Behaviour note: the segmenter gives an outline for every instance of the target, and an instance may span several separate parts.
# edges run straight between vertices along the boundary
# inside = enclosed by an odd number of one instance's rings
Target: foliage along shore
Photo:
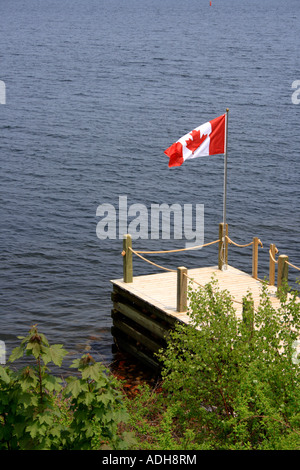
[[[300,330],[300,306],[297,292],[285,287],[279,293],[282,307],[275,311],[263,286],[259,307],[255,309],[250,295],[246,295],[243,320],[238,320],[229,292],[221,291],[214,280],[205,287],[189,291],[191,328],[179,324],[172,333],[167,348],[158,355],[162,365],[161,382],[138,384],[129,387],[120,370],[110,371],[87,354],[74,361],[71,366],[73,373],[64,380],[51,374],[48,365],[52,363],[59,367],[67,353],[61,345],[50,345],[46,337],[33,325],[27,336],[20,338],[21,344],[12,352],[9,362],[13,362],[24,356],[34,358],[34,364],[17,371],[8,366],[0,367],[0,449],[17,450],[29,449],[70,450],[98,449],[171,450],[300,450],[300,368],[295,346]]]

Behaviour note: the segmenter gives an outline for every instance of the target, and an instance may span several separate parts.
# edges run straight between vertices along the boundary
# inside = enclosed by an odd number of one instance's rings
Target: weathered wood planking
[[[179,321],[188,324],[189,318],[186,312],[181,313],[177,312],[177,272],[165,272],[160,273],[133,277],[132,282],[125,283],[123,279],[111,280],[113,287],[112,299],[113,303],[112,317],[113,323],[112,333],[116,342],[121,348],[138,357],[153,368],[160,368],[153,353],[165,345],[170,329]],[[248,291],[252,293],[255,308],[259,303],[262,285],[260,281],[255,279],[250,275],[231,266],[224,272],[216,266],[192,269],[188,271],[188,277],[194,279],[198,284],[205,285],[213,279],[217,279],[220,289],[229,291],[233,299],[238,316],[242,316],[242,300]],[[281,304],[276,296],[276,287],[268,285],[268,290],[272,304],[276,308]],[[197,283],[193,283],[194,288],[198,287]]]
[[[111,281],[114,286],[118,286],[122,291],[127,292],[140,299],[147,304],[148,303],[165,313],[166,316],[170,316],[185,322],[189,321],[188,317],[185,313],[181,314],[176,311],[177,289],[177,274],[173,272],[166,272],[162,273],[134,277],[132,283],[124,283],[122,279]],[[211,281],[213,276],[218,282],[221,289],[225,289],[229,291],[233,299],[237,301],[235,305],[237,313],[241,315],[243,306],[237,302],[242,302],[243,298],[248,291],[252,292],[255,305],[257,305],[259,301],[262,283],[246,273],[233,267],[229,266],[226,271],[219,270],[217,266],[192,269],[188,271],[188,277],[193,279],[199,284],[204,285]],[[276,297],[276,287],[268,285],[268,289],[272,303],[275,307],[279,305],[279,301]],[[194,287],[198,287],[196,283],[193,283]]]

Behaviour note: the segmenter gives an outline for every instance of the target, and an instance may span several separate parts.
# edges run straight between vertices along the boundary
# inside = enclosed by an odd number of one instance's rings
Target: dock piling
[[[183,312],[187,311],[187,268],[183,267],[178,267],[177,270],[177,312]]]
[[[269,270],[269,285],[274,286],[275,284],[275,256],[277,252],[277,248],[276,248],[275,244],[271,244],[270,247],[270,251]]]
[[[130,235],[131,234],[125,234],[123,237],[123,278],[125,283],[132,283],[133,281],[133,275],[132,256],[132,250],[131,252],[132,244],[132,239]]]
[[[257,237],[253,237],[253,242],[252,261],[252,277],[255,279],[257,279],[258,275],[258,250],[259,238]]]
[[[277,282],[277,288],[278,288],[282,285],[284,281],[288,282],[288,259],[289,259],[287,255],[280,255],[278,258],[278,263]]]

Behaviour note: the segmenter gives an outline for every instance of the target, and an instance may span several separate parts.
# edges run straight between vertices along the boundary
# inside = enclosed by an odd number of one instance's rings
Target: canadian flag
[[[184,160],[205,156],[220,154],[225,154],[225,144],[226,134],[225,130],[226,120],[226,114],[222,115],[201,125],[182,137],[163,152],[170,158],[169,163],[169,167],[177,166],[181,166]]]

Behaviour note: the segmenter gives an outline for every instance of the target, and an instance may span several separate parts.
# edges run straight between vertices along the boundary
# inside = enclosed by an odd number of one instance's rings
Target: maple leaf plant
[[[89,353],[74,361],[71,366],[77,368],[76,377],[67,377],[67,386],[58,375],[51,375],[47,364],[51,362],[56,366],[60,367],[67,352],[60,344],[50,346],[47,339],[34,325],[26,337],[21,337],[21,345],[14,349],[8,361],[12,362],[26,355],[34,359],[34,364],[26,366],[20,370],[14,371],[8,367],[0,366],[0,449],[27,450],[25,449],[44,450],[81,449],[100,448],[104,445],[120,449],[127,444],[117,432],[118,423],[127,419],[116,382],[102,364],[98,364]],[[58,398],[61,403],[69,404],[65,406],[58,406]]]

